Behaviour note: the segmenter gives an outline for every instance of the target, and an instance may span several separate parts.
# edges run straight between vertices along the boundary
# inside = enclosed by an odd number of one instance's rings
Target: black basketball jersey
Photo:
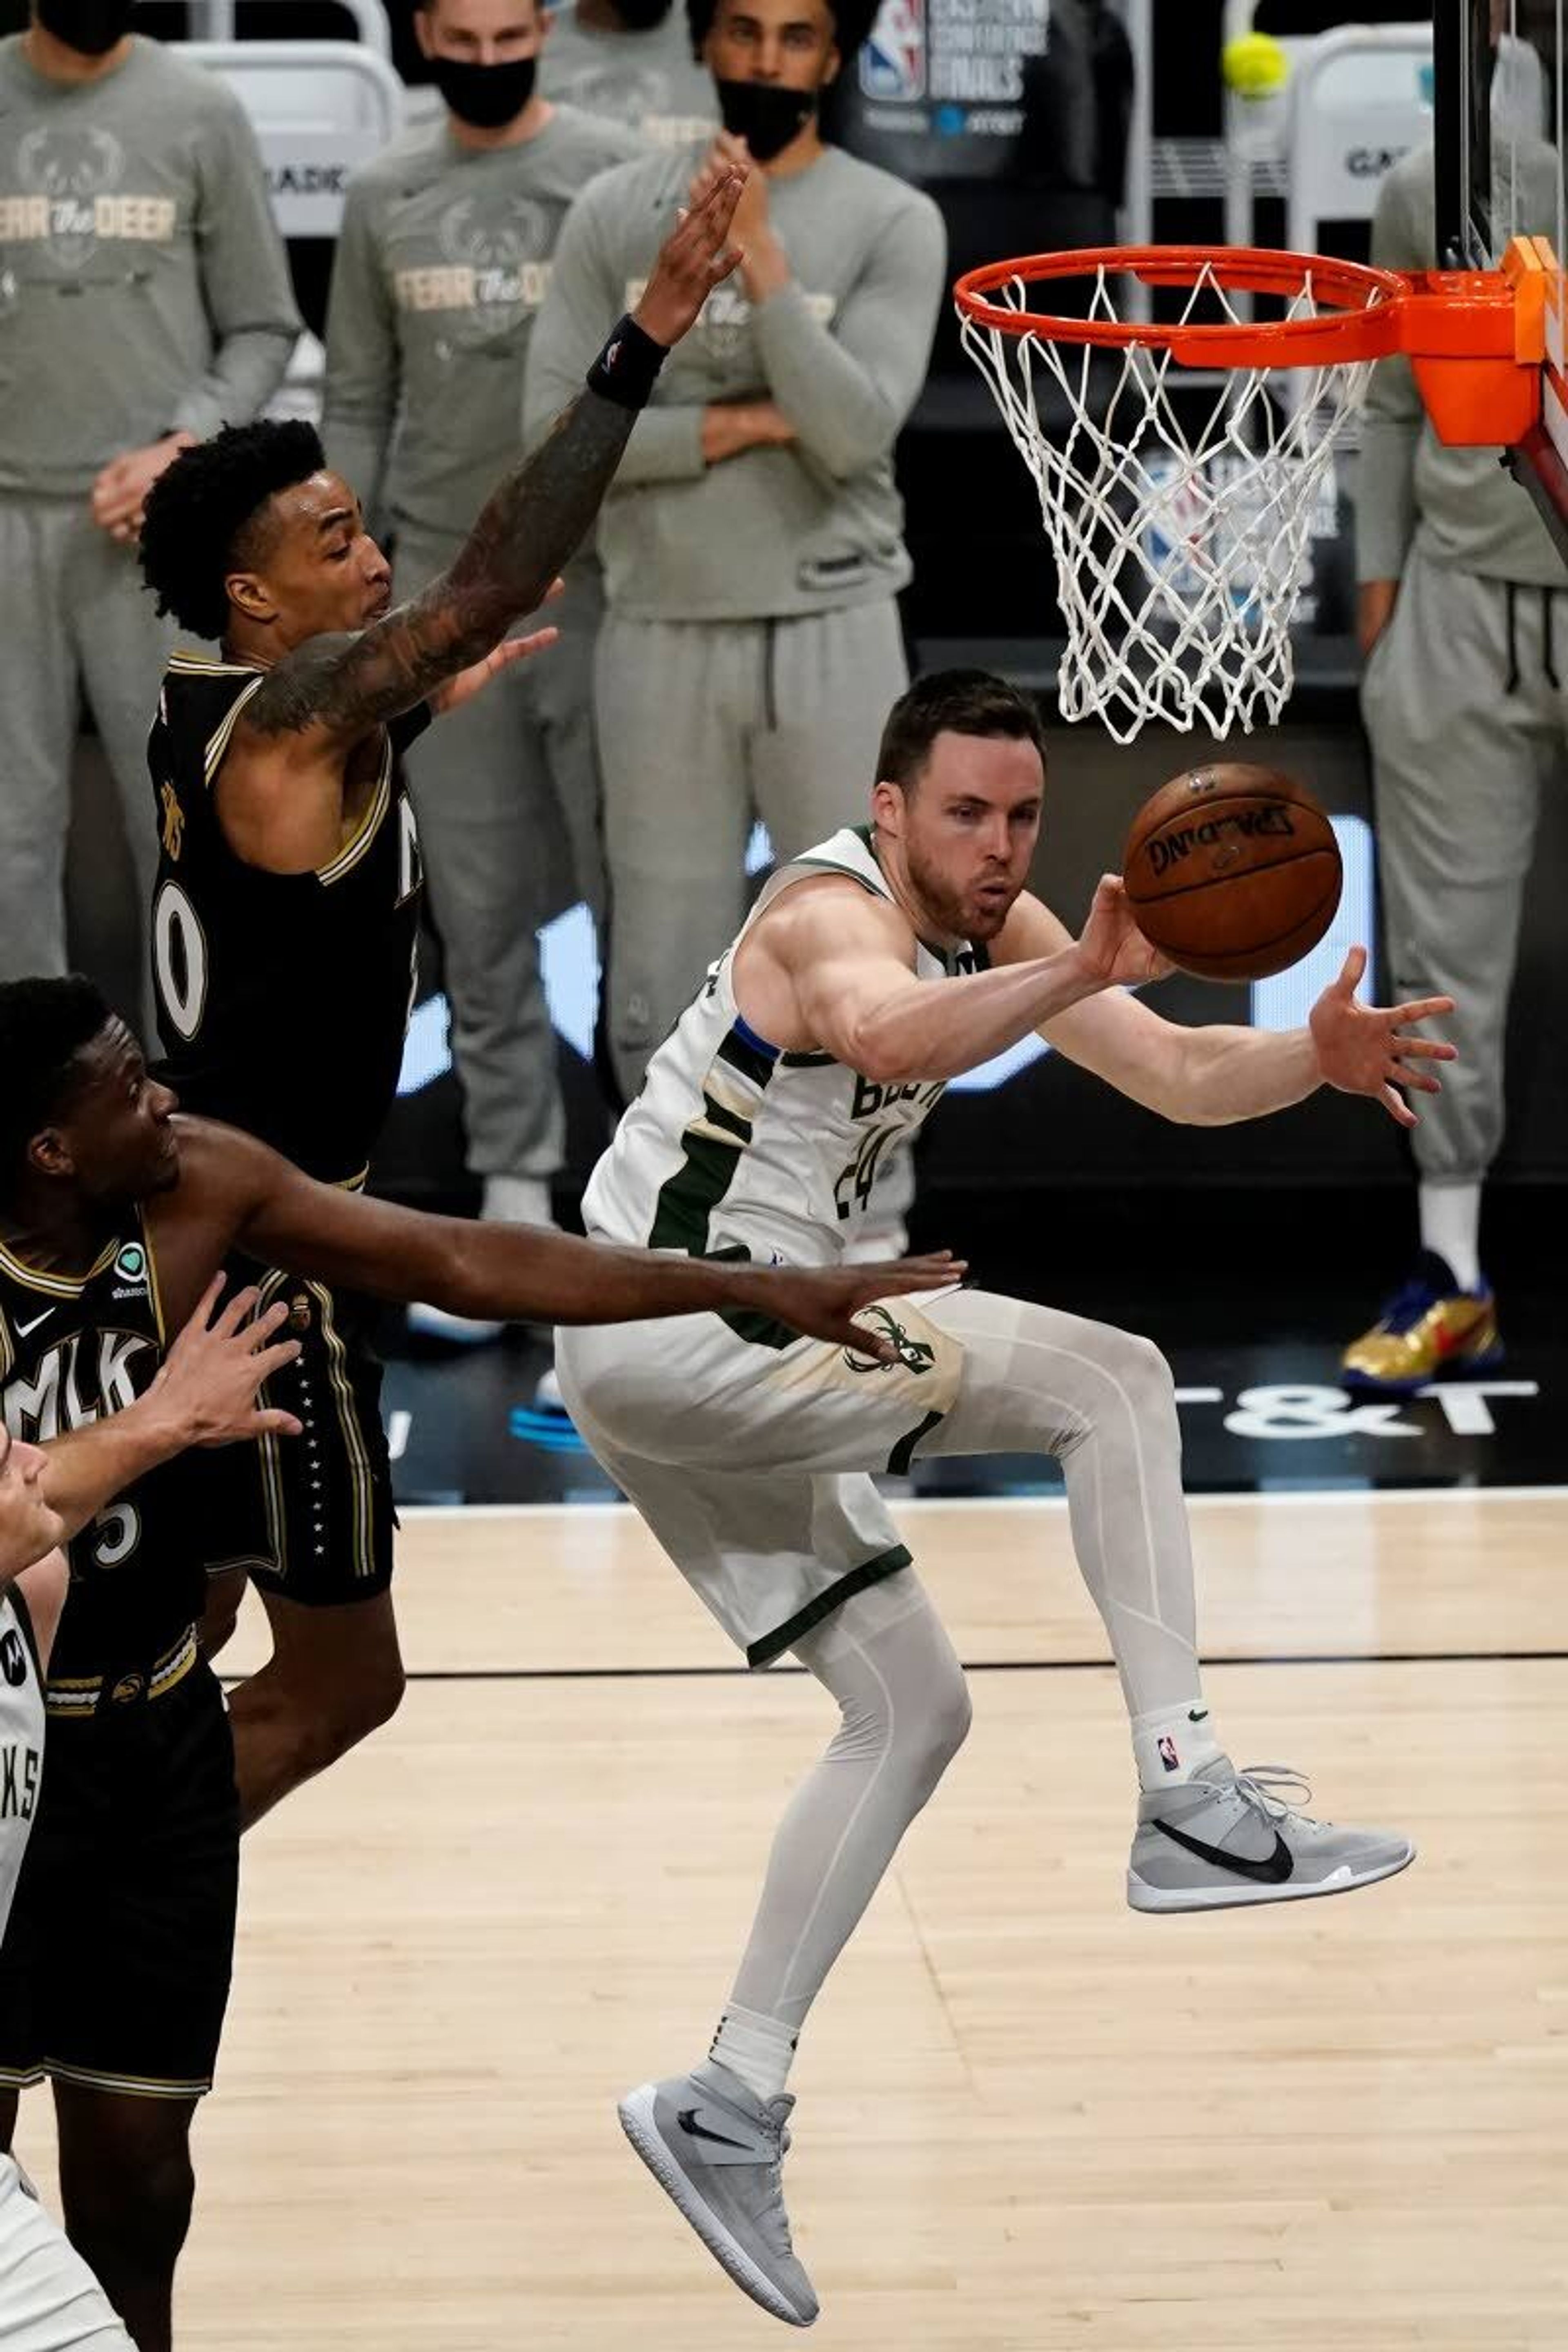
[[[90,1272],[80,1279],[30,1267],[0,1244],[0,1410],[14,1439],[42,1444],[122,1410],[150,1387],[163,1360],[164,1339],[153,1260],[140,1214],[131,1210],[121,1237],[108,1244]],[[50,1664],[50,1681],[140,1668],[168,1648],[202,1612],[205,1596],[205,1565],[194,1515],[181,1501],[177,1461],[142,1478],[84,1527],[69,1546],[71,1583]]]
[[[425,723],[423,712],[384,732],[380,771],[361,824],[329,866],[299,875],[275,875],[248,865],[230,848],[219,822],[213,788],[236,724],[266,672],[177,653],[167,666],[148,749],[162,847],[153,916],[153,950],[165,1076],[187,1108],[247,1129],[327,1182],[347,1182],[362,1174],[395,1093],[412,993],[422,870],[413,806],[395,774],[395,751]]]

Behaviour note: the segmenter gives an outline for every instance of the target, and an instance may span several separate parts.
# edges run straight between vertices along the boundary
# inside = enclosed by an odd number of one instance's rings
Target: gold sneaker
[[[1346,1390],[1406,1395],[1437,1379],[1490,1369],[1503,1361],[1493,1293],[1485,1286],[1470,1293],[1460,1289],[1447,1262],[1434,1252],[1423,1251],[1412,1276],[1384,1307],[1375,1325],[1352,1343],[1342,1359],[1342,1381]]]

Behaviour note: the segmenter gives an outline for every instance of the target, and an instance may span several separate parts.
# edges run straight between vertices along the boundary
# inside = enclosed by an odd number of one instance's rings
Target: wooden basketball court
[[[1568,2343],[1568,1811],[1562,1756],[1568,1705],[1568,1492],[1231,1497],[1194,1505],[1210,1703],[1237,1760],[1300,1764],[1327,1815],[1407,1826],[1422,1848],[1414,1870],[1348,1898],[1168,1920],[1133,1916],[1121,1895],[1133,1794],[1120,1695],[1055,1502],[921,1503],[900,1513],[973,1676],[976,1727],[816,2010],[803,2049],[790,2194],[796,2242],[824,2302],[819,2341],[883,2352],[1161,2352],[1183,2343],[1252,2352],[1560,2352]],[[546,2350],[675,2352],[782,2339],[702,2252],[624,2145],[614,2111],[621,2089],[700,2055],[731,1978],[775,1814],[831,1727],[828,1703],[803,1675],[747,1675],[627,1510],[571,1507],[416,1516],[403,1536],[399,1592],[413,1682],[395,1724],[267,1822],[247,1846],[238,1973],[219,2086],[198,2126],[198,2213],[183,2272],[180,2341],[187,2352]],[[47,2177],[47,2099],[25,2102],[20,2149]]]

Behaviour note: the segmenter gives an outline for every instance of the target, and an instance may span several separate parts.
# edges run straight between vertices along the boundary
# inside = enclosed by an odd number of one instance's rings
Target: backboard
[[[1493,268],[1513,236],[1546,236],[1561,262],[1568,258],[1568,224],[1563,169],[1566,0],[1433,0],[1433,97],[1438,262],[1444,268]],[[1512,453],[1513,467],[1534,499],[1568,562],[1568,284],[1559,270],[1549,304],[1542,423]]]

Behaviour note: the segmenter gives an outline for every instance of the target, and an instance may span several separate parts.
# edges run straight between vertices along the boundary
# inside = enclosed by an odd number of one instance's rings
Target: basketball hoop
[[[1364,400],[1374,360],[1406,352],[1442,438],[1500,445],[1520,439],[1539,412],[1545,268],[1536,241],[1518,240],[1501,272],[1398,273],[1315,257],[1248,248],[1110,247],[1027,257],[971,271],[955,287],[963,342],[990,383],[1010,433],[1036,481],[1068,635],[1058,689],[1064,719],[1095,716],[1123,743],[1155,718],[1183,731],[1201,723],[1216,737],[1279,719],[1294,682],[1289,625],[1309,572],[1311,539],[1331,532],[1332,448]],[[1135,285],[1175,293],[1179,314],[1159,324],[1124,314],[1127,290]],[[1079,316],[1036,308],[1037,294],[1066,279],[1089,289]],[[1246,315],[1240,298],[1268,297],[1280,315],[1259,320]]]

